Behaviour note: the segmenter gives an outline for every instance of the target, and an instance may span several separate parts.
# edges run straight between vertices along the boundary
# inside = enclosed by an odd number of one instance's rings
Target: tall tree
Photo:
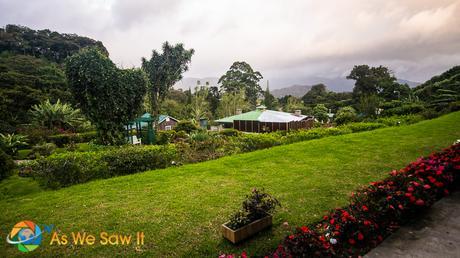
[[[257,100],[262,91],[259,81],[263,78],[260,72],[254,71],[248,63],[236,61],[232,65],[228,71],[224,75],[220,77],[219,82],[222,86],[223,91],[227,93],[235,93],[239,92],[244,91],[247,100],[253,107],[257,104]]]
[[[277,108],[277,100],[270,92],[268,81],[267,82],[267,86],[265,91],[264,92],[264,104],[267,108],[268,109],[273,110]]]
[[[194,49],[185,49],[182,43],[172,45],[166,42],[162,46],[162,53],[155,50],[152,51],[152,55],[150,59],[142,58],[142,69],[147,73],[150,84],[149,86],[148,93],[150,101],[151,112],[155,118],[158,116],[161,102],[164,100],[169,91],[176,82],[182,79],[182,74],[188,70],[188,66],[194,53]]]
[[[207,87],[201,86],[195,88],[195,91],[193,95],[191,104],[190,105],[190,113],[193,119],[198,124],[201,118],[205,118],[209,116],[209,103],[207,102],[207,98],[209,94],[209,90]]]
[[[385,88],[392,87],[396,80],[396,79],[390,70],[386,67],[382,66],[374,67],[370,67],[367,65],[356,65],[352,70],[346,78],[349,79],[355,80],[355,86],[353,90],[353,98],[357,103],[362,95],[367,95],[365,96],[380,94]]]
[[[324,104],[327,100],[328,92],[326,88],[326,85],[322,84],[316,84],[318,85],[313,85],[309,91],[302,97],[302,99],[305,105],[310,105],[322,103]]]
[[[209,108],[211,113],[214,118],[217,117],[217,111],[219,104],[221,96],[221,95],[217,86],[212,86],[208,88],[210,89],[209,90],[207,98],[207,102],[209,103]]]
[[[85,49],[67,59],[66,64],[66,72],[70,88],[81,110],[97,129],[99,142],[108,145],[124,144],[124,130],[123,126],[138,115],[142,105],[143,98],[145,94],[148,81],[144,72],[139,69],[119,70],[111,60],[97,49],[96,48]]]
[[[249,104],[245,99],[244,92],[235,92],[231,93],[224,93],[222,96],[217,112],[220,117],[223,117],[235,115],[237,109],[240,109],[244,111],[249,109]]]

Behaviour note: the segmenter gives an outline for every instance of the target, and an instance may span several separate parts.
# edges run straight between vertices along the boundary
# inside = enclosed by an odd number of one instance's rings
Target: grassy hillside
[[[44,243],[31,255],[61,256],[65,255],[94,256],[111,256],[115,253],[125,256],[185,256],[214,257],[220,252],[233,252],[245,250],[251,255],[261,255],[274,248],[287,233],[281,224],[286,221],[292,226],[315,222],[329,209],[346,204],[350,192],[362,185],[383,177],[392,169],[401,167],[418,157],[447,146],[460,137],[460,111],[432,120],[408,126],[395,127],[298,143],[245,154],[227,157],[212,161],[104,180],[100,180],[55,191],[46,191],[14,197],[5,193],[6,199],[0,201],[2,212],[0,216],[0,256],[23,255],[5,241],[6,236],[16,222],[29,219],[41,224],[54,224],[61,232],[84,231],[96,234],[101,232],[133,234],[137,231],[145,231],[145,245],[136,249],[134,245],[126,246],[105,246],[98,244],[89,247],[61,246],[48,246],[50,235],[45,235]],[[273,228],[264,232],[239,246],[233,246],[222,238],[219,231],[219,225],[227,220],[228,215],[238,208],[242,199],[254,187],[263,187],[279,199],[283,206],[275,216]]]

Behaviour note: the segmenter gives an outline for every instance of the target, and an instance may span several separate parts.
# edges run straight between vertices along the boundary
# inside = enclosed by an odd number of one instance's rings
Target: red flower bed
[[[460,176],[460,143],[449,148],[425,158],[421,158],[398,171],[392,171],[389,177],[382,181],[374,182],[352,195],[350,206],[334,210],[320,221],[314,228],[310,229],[304,226],[297,229],[295,233],[286,237],[284,241],[271,256],[276,257],[305,257],[318,256],[322,257],[351,256],[355,257],[364,254],[377,245],[389,234],[421,210],[431,206],[437,200],[448,194],[458,183]]]

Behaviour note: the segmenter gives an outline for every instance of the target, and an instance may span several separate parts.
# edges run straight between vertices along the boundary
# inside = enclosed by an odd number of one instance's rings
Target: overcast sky
[[[233,61],[242,60],[247,61],[267,79],[275,82],[275,88],[290,83],[304,83],[307,77],[336,77],[346,75],[355,64],[386,65],[400,78],[421,82],[455,65],[460,63],[460,0],[335,0],[309,1],[277,0],[78,0],[0,0],[0,24],[20,24],[36,29],[48,28],[60,32],[75,33],[102,41],[109,51],[113,61],[123,67],[139,66],[141,57],[149,57],[152,49],[159,49],[164,41],[184,43],[186,47],[196,49],[187,77],[218,77],[228,69]]]

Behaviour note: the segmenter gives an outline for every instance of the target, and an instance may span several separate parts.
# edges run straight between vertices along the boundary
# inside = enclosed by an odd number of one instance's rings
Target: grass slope
[[[0,256],[23,255],[5,241],[6,236],[16,222],[26,219],[45,224],[53,224],[61,231],[68,234],[72,231],[84,231],[96,234],[102,232],[133,234],[137,231],[144,231],[146,241],[144,246],[136,249],[134,245],[126,246],[72,246],[60,247],[47,245],[51,236],[46,235],[42,246],[29,254],[52,256],[74,255],[83,256],[136,256],[163,257],[167,256],[214,257],[220,252],[238,252],[245,249],[251,255],[261,255],[273,249],[287,233],[281,224],[286,221],[292,226],[315,222],[329,209],[346,204],[350,193],[361,185],[385,177],[391,169],[399,168],[418,157],[448,146],[460,137],[460,111],[435,119],[408,126],[388,128],[367,132],[326,138],[277,147],[245,154],[227,157],[212,161],[104,180],[100,180],[55,191],[46,191],[0,200],[2,211],[0,218]],[[275,216],[273,228],[238,246],[234,246],[220,237],[219,227],[233,211],[239,208],[241,200],[254,187],[263,187],[279,199],[283,206]]]

